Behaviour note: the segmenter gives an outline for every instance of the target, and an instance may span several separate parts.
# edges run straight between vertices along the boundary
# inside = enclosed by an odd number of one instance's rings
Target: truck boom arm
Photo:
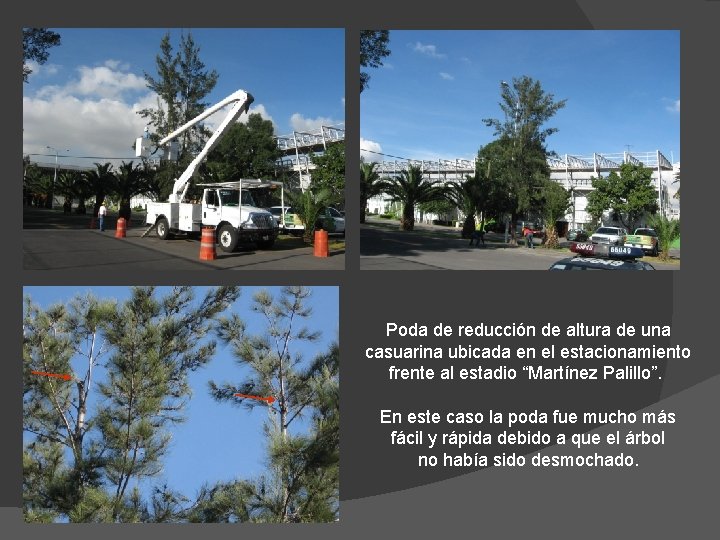
[[[159,146],[164,145],[188,129],[229,104],[234,103],[227,115],[206,143],[204,147],[192,161],[181,175],[175,181],[169,202],[182,202],[189,186],[190,180],[201,162],[216,145],[223,134],[232,122],[236,120],[242,113],[247,111],[254,100],[253,96],[243,90],[238,90],[197,116],[165,137],[159,142]]]

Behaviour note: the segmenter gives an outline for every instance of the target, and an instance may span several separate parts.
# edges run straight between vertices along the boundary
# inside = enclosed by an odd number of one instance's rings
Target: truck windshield
[[[238,202],[240,191],[238,190],[220,190],[220,196],[221,202],[223,206],[238,206]],[[246,190],[242,190],[242,205],[255,206],[254,201],[250,192]]]

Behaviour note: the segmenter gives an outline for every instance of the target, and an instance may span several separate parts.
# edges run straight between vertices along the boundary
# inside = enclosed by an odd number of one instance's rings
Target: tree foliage
[[[654,214],[658,211],[657,194],[652,182],[652,170],[640,164],[625,163],[620,166],[619,174],[614,170],[605,178],[600,177],[591,179],[594,190],[588,194],[587,212],[597,219],[606,211],[610,210],[615,218],[622,223],[624,227],[631,231],[635,229],[638,222],[647,214]]]
[[[383,65],[382,59],[390,55],[389,44],[389,30],[362,30],[360,33],[360,64],[361,68],[377,68]],[[365,71],[361,70],[360,75],[360,92],[367,88],[371,76]]]
[[[570,196],[570,192],[557,182],[548,178],[542,190],[542,194],[541,213],[543,220],[546,233],[544,240],[545,247],[553,249],[559,247],[559,242],[556,224],[566,213],[571,203]]]
[[[26,296],[23,323],[23,430],[29,438],[23,453],[24,486],[23,493],[25,518],[29,521],[54,521],[60,519],[82,522],[135,521],[159,519],[162,506],[156,499],[151,512],[135,490],[129,490],[130,480],[151,477],[158,473],[169,442],[168,427],[182,420],[190,390],[187,380],[188,373],[202,367],[214,354],[215,342],[209,338],[213,322],[239,295],[238,287],[218,287],[207,292],[200,301],[195,301],[192,287],[176,287],[165,296],[157,295],[154,287],[134,287],[128,301],[100,300],[89,294],[43,309]],[[37,375],[33,372],[67,374],[69,380]],[[164,487],[161,491],[166,500],[169,490]]]
[[[46,170],[34,164],[29,164],[24,168],[23,187],[24,195],[29,204],[37,206],[50,207],[53,187],[53,173],[48,174]]]
[[[220,339],[231,347],[237,363],[248,371],[248,376],[235,383],[210,383],[210,394],[219,401],[232,403],[250,410],[260,407],[268,411],[264,428],[267,439],[268,472],[249,483],[216,486],[220,500],[240,502],[245,507],[232,511],[235,517],[242,516],[251,521],[278,522],[332,521],[337,515],[338,492],[339,398],[338,390],[339,354],[336,344],[325,354],[318,356],[306,367],[302,357],[295,349],[297,343],[317,341],[319,333],[304,326],[303,321],[311,318],[312,310],[305,303],[312,291],[302,287],[285,287],[277,298],[266,291],[260,291],[254,297],[253,311],[265,321],[265,331],[258,335],[246,333],[246,324],[237,314],[222,319],[218,332]],[[238,397],[236,393],[274,397],[273,403]],[[310,429],[294,428],[305,417],[309,419]],[[228,515],[227,505],[220,505],[221,515]]]
[[[196,44],[190,32],[181,34],[179,50],[175,52],[168,32],[161,39],[160,50],[156,57],[157,76],[145,73],[145,78],[148,88],[156,93],[158,97],[157,107],[139,110],[137,114],[148,120],[148,125],[155,126],[149,136],[155,143],[195,117],[208,108],[209,104],[205,101],[216,85],[219,75],[215,70],[208,70],[200,58],[200,48]],[[165,199],[170,193],[174,180],[189,164],[211,135],[211,131],[200,123],[178,135],[178,161],[161,163],[156,178],[157,185],[152,191],[159,192]]]
[[[280,155],[274,135],[274,128],[271,121],[263,119],[260,114],[249,114],[247,123],[236,122],[225,133],[214,149],[209,153],[204,169],[206,173],[206,179],[210,182],[232,181],[242,178],[257,178],[270,179],[274,178],[276,160]]]
[[[344,208],[345,178],[345,144],[343,140],[339,142],[329,143],[323,153],[312,155],[311,160],[315,167],[311,174],[312,189],[316,191],[324,190],[330,192],[331,204]]]
[[[61,37],[58,33],[42,28],[23,28],[23,82],[28,83],[32,69],[28,66],[28,61],[34,61],[41,65],[46,63],[49,57],[49,48],[61,45]]]
[[[527,76],[514,78],[512,85],[505,83],[501,84],[501,100],[499,104],[505,119],[482,119],[486,125],[493,128],[497,140],[493,150],[497,160],[503,163],[501,180],[506,194],[504,204],[510,213],[513,225],[519,216],[531,210],[537,210],[541,190],[550,175],[547,158],[551,154],[546,147],[547,138],[558,130],[544,125],[565,105],[567,100],[556,100],[553,94],[545,92],[539,82]],[[514,225],[511,229],[514,243]]]

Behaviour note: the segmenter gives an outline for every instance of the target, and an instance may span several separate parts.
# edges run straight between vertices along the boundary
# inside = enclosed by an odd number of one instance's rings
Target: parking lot
[[[523,240],[518,246],[512,246],[505,242],[504,234],[490,233],[485,234],[485,245],[481,247],[469,246],[468,240],[460,238],[460,230],[456,228],[418,223],[413,231],[400,231],[396,221],[373,218],[360,227],[360,269],[365,270],[546,270],[558,259],[573,256],[566,247],[570,245],[561,238],[561,243],[566,249],[551,250],[540,248],[540,239],[535,239],[536,250],[525,248]],[[666,264],[654,258],[648,261],[659,270],[680,270],[679,251],[671,252],[672,260]]]
[[[119,267],[131,270],[244,270],[343,270],[345,266],[344,238],[330,237],[328,257],[315,256],[313,246],[306,244],[299,238],[281,235],[273,247],[267,250],[259,250],[252,246],[242,246],[230,254],[217,249],[215,260],[200,260],[201,241],[183,235],[163,241],[151,231],[146,237],[142,236],[147,228],[142,214],[133,215],[123,238],[116,238],[116,218],[112,215],[108,218],[105,233],[90,227],[91,219],[89,215],[65,215],[61,212],[34,208],[25,208],[22,240],[23,248],[23,269],[28,270],[70,270]]]

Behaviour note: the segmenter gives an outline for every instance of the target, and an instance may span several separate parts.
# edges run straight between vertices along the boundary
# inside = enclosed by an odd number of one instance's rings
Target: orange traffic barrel
[[[126,222],[125,218],[121,217],[120,216],[117,221],[115,237],[118,238],[125,238],[126,236]]]
[[[315,231],[314,236],[314,256],[321,257],[328,257],[329,252],[328,247],[328,235],[327,231],[321,229]]]
[[[200,255],[200,260],[216,260],[215,237],[215,227],[203,227],[201,236]]]

